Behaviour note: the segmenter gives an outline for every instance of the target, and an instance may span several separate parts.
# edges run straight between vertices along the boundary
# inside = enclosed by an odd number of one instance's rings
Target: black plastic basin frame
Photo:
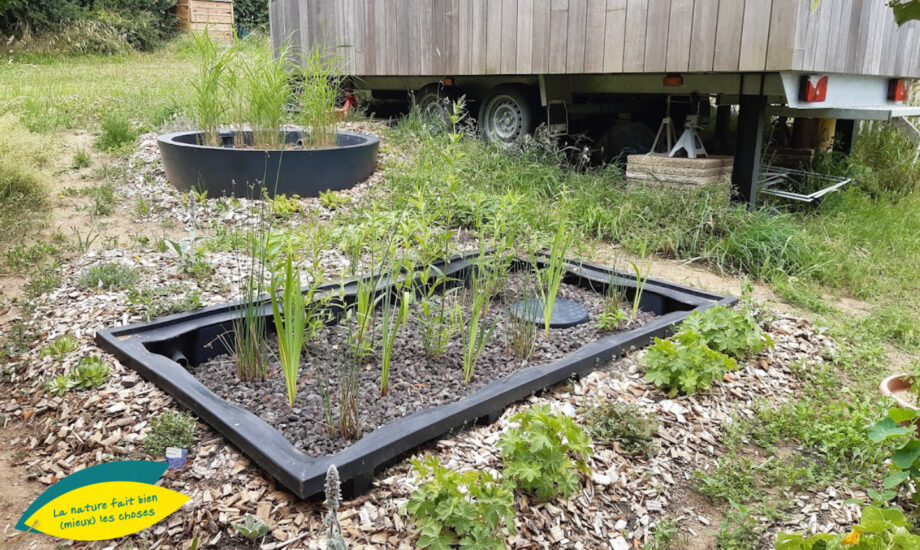
[[[169,316],[149,322],[106,329],[96,334],[96,343],[173,397],[178,403],[192,411],[295,494],[306,500],[323,492],[326,469],[333,463],[339,469],[344,497],[351,498],[371,489],[374,474],[419,446],[469,425],[495,422],[507,406],[570,378],[583,376],[628,350],[647,345],[655,337],[664,337],[693,310],[704,310],[716,304],[733,305],[737,299],[649,278],[642,296],[643,309],[662,309],[665,303],[678,304],[684,309],[662,313],[645,325],[635,329],[602,337],[551,363],[523,368],[490,383],[457,402],[422,410],[393,421],[369,433],[348,447],[331,455],[311,457],[299,451],[278,431],[252,413],[219,397],[200,382],[187,370],[184,352],[176,342],[200,344],[204,339],[182,338],[202,330],[209,341],[241,314],[238,301]],[[566,281],[603,288],[615,277],[617,286],[635,289],[635,279],[594,264],[568,261]],[[442,264],[446,275],[454,276],[472,269],[471,254],[456,257]],[[358,285],[353,281],[344,286],[337,284],[323,285],[322,292],[344,292],[346,297],[353,296]],[[211,357],[219,352],[212,351],[204,354]],[[173,342],[167,350],[163,342]]]

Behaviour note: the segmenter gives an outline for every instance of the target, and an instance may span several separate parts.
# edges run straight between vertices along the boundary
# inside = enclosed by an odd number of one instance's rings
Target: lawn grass
[[[97,130],[108,113],[117,112],[143,131],[158,127],[182,110],[189,100],[189,90],[186,81],[194,66],[194,59],[181,47],[174,45],[153,53],[131,53],[113,56],[20,55],[0,71],[0,113],[15,113],[27,128],[36,132],[82,129]]]

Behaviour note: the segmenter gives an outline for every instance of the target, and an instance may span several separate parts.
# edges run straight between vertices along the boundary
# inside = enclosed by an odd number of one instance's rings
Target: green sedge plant
[[[451,339],[459,332],[462,321],[462,309],[457,297],[456,288],[447,288],[448,281],[442,270],[428,263],[416,276],[416,293],[419,297],[418,304],[418,318],[421,328],[421,338],[426,355],[430,357],[439,357],[444,354]]]
[[[468,312],[465,320],[466,328],[464,332],[462,364],[463,370],[463,382],[468,385],[473,378],[475,366],[484,347],[491,338],[496,326],[496,321],[490,323],[485,319],[490,303],[494,287],[494,269],[481,254],[479,260],[470,272],[470,283],[467,292]]]
[[[412,300],[410,292],[395,290],[384,294],[382,302],[380,327],[381,331],[381,364],[380,391],[381,396],[385,396],[389,391],[389,379],[391,362],[393,350],[398,333],[408,319],[409,307]],[[393,295],[401,293],[401,297],[397,298]]]
[[[540,283],[539,288],[541,297],[545,331],[544,336],[549,337],[551,319],[558,291],[566,272],[565,257],[573,240],[567,229],[565,223],[559,223],[557,227],[553,242],[548,256],[545,261],[546,266],[542,269],[535,267],[539,264],[534,256],[533,261]]]
[[[280,359],[287,389],[289,403],[293,407],[296,396],[300,362],[307,328],[307,318],[301,284],[301,278],[299,270],[295,263],[292,253],[288,253],[282,268],[284,273],[274,275],[272,279],[271,301],[274,325],[277,332]]]
[[[513,416],[510,421],[518,424],[500,436],[499,445],[506,480],[515,483],[516,487],[543,501],[548,501],[560,496],[567,498],[577,491],[581,475],[590,473],[589,461],[593,453],[591,440],[583,428],[571,418],[551,411],[547,405],[532,407]]]

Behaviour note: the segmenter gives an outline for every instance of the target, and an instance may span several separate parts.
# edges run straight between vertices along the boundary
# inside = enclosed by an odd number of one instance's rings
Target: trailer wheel
[[[446,121],[448,120],[448,106],[449,102],[455,99],[455,94],[453,89],[444,86],[439,83],[434,83],[426,86],[414,94],[414,102],[420,112],[426,115]]]
[[[483,137],[490,141],[509,144],[516,142],[533,130],[536,125],[536,119],[534,103],[525,87],[509,85],[501,85],[491,89],[482,102],[479,113],[479,123]]]

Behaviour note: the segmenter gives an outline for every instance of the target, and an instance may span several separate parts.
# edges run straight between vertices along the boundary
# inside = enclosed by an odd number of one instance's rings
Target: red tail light
[[[891,101],[904,101],[908,99],[909,89],[908,81],[903,79],[890,79],[888,87],[888,99]]]
[[[827,94],[828,80],[828,75],[802,75],[800,82],[800,95],[799,99],[804,102],[824,102]]]

